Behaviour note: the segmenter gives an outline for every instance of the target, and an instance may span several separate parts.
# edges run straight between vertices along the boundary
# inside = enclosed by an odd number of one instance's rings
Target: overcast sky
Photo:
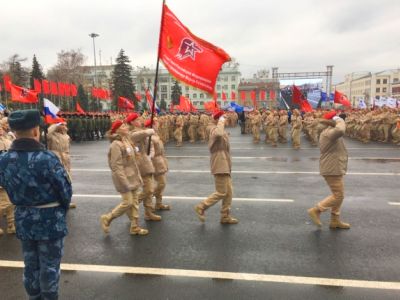
[[[384,69],[400,67],[400,0],[224,0],[170,0],[166,3],[177,16],[192,32],[222,48],[238,61],[243,76],[249,76],[259,69],[277,66],[281,72],[300,71],[325,71],[328,64],[334,65],[334,82],[341,81],[346,73],[365,71],[379,71]],[[29,59],[27,65],[31,65],[32,55],[36,54],[39,61],[46,70],[56,62],[56,53],[63,49],[73,49],[80,48],[87,57],[87,64],[93,64],[93,54],[92,41],[88,34],[94,32],[100,35],[96,40],[97,60],[101,49],[102,64],[110,64],[111,57],[113,61],[122,47],[132,61],[133,66],[155,66],[162,0],[34,0],[0,0],[0,61],[4,61],[15,52]]]

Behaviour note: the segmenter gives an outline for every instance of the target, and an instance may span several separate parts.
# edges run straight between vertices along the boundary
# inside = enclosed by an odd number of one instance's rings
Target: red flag
[[[270,90],[270,98],[271,100],[275,100],[276,96],[275,90]]]
[[[255,91],[251,91],[250,95],[254,108],[257,108],[256,97],[256,93]]]
[[[5,91],[10,92],[11,90],[11,85],[12,85],[11,81],[11,77],[9,75],[5,74],[4,76],[3,74],[3,79],[4,83]]]
[[[75,84],[71,84],[70,87],[71,85],[71,96],[76,97],[77,95],[77,88]]]
[[[91,94],[93,98],[98,98],[99,92],[98,94],[98,89],[94,87],[92,87]]]
[[[38,101],[37,92],[21,87],[11,84],[11,97],[12,101],[24,103],[37,103]]]
[[[240,94],[240,98],[243,104],[245,102],[246,98],[246,92],[245,91],[241,91]]]
[[[47,95],[50,94],[50,88],[49,81],[44,79],[42,79],[42,89],[43,93]]]
[[[305,112],[312,112],[313,110],[312,106],[309,104],[308,100],[303,100],[300,105],[300,109]]]
[[[34,79],[34,89],[37,93],[41,93],[42,92],[42,88],[40,80],[36,79]]]
[[[231,91],[231,100],[236,100],[236,93],[233,91]]]
[[[340,104],[344,106],[351,107],[351,104],[347,97],[342,93],[336,90],[335,89],[334,99],[334,103]]]
[[[58,86],[56,82],[50,82],[50,87],[52,96],[53,95],[58,95]]]
[[[189,29],[185,27],[166,5],[163,6],[163,11],[160,51],[159,55],[165,66],[174,77],[190,85],[210,93],[214,91],[217,76],[223,63],[231,60],[230,56],[223,50],[203,40],[191,33]]]
[[[2,85],[0,83],[0,93],[2,90]]]
[[[222,92],[222,100],[226,101],[227,100],[227,96],[226,96],[225,92]]]
[[[189,112],[191,111],[190,100],[185,97],[186,96],[181,95],[180,98],[180,102],[179,107],[178,109],[183,112]]]
[[[69,83],[65,83],[64,85],[65,91],[65,96],[70,97],[71,95],[71,87]]]
[[[76,110],[78,113],[85,114],[85,112],[81,107],[79,103],[80,102],[76,102]]]
[[[65,94],[65,87],[64,83],[60,82],[58,82],[58,92],[59,96],[64,96]]]
[[[260,99],[263,101],[267,100],[266,99],[266,91],[265,90],[261,90],[260,95]]]
[[[137,100],[140,101],[141,101],[142,98],[140,93],[139,92],[135,92],[137,93],[134,93],[136,97]]]
[[[211,101],[207,102],[204,102],[204,107],[206,111],[211,112],[215,112],[213,111],[218,110],[218,107],[215,101]]]
[[[119,97],[118,100],[118,107],[124,109],[132,109],[133,111],[134,107],[134,104],[127,98],[123,97]]]
[[[301,103],[305,100],[304,96],[301,91],[297,86],[293,85],[292,92],[292,103],[296,104],[301,105]]]
[[[193,105],[192,101],[189,101],[190,107],[190,111],[193,112],[197,112],[198,111],[197,107]]]

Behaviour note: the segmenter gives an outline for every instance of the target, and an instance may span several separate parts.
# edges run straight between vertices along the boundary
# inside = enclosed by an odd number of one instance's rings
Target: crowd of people
[[[50,125],[45,131],[46,135],[47,149],[39,142],[42,136],[40,131],[41,117],[37,110],[16,111],[0,117],[0,217],[6,216],[7,234],[15,234],[21,240],[25,264],[24,283],[28,295],[33,299],[47,298],[57,299],[60,264],[63,251],[64,237],[68,234],[66,216],[68,209],[75,206],[71,201],[72,197],[70,151],[71,135],[78,141],[108,138],[110,142],[108,154],[108,162],[114,187],[121,196],[121,202],[109,212],[100,216],[100,225],[105,234],[109,234],[112,221],[125,214],[131,223],[129,234],[138,236],[147,235],[149,230],[141,226],[139,204],[144,203],[144,220],[157,222],[163,219],[156,211],[171,209],[170,205],[163,203],[163,195],[167,182],[168,163],[163,146],[174,140],[178,148],[184,143],[207,142],[210,154],[210,168],[215,184],[215,191],[193,208],[195,213],[203,223],[206,210],[222,200],[220,224],[237,224],[239,220],[231,215],[232,195],[232,166],[229,137],[225,127],[240,125],[242,134],[252,133],[254,143],[261,142],[261,133],[265,131],[265,142],[274,147],[291,141],[294,149],[300,149],[302,131],[312,145],[320,148],[320,171],[332,193],[307,211],[314,225],[321,226],[320,213],[331,210],[330,229],[350,229],[350,224],[341,221],[340,212],[344,197],[343,177],[347,170],[347,152],[343,137],[356,138],[365,143],[371,140],[399,144],[400,119],[398,109],[383,108],[375,110],[353,110],[345,111],[325,110],[303,113],[296,109],[292,111],[267,110],[237,113],[218,111],[211,113],[162,113],[153,118],[147,113],[116,113],[111,115],[83,116],[75,114],[63,115],[65,121]],[[5,233],[0,228],[0,235]]]

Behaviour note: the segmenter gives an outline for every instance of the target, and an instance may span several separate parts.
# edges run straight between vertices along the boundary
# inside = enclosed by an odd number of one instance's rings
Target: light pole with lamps
[[[95,38],[99,36],[99,34],[93,33],[89,34],[89,36],[93,39],[93,43],[94,59],[94,82],[93,86],[97,86],[97,78],[96,61],[96,57],[95,42]],[[98,104],[98,108],[100,108],[100,104],[98,98],[97,100]]]

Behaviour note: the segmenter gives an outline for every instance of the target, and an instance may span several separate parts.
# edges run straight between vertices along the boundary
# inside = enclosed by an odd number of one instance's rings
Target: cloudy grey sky
[[[344,74],[361,71],[378,71],[383,69],[400,67],[400,0],[211,0],[167,0],[167,4],[183,23],[197,35],[223,48],[240,63],[243,76],[249,76],[258,69],[278,66],[281,72],[300,71],[324,71],[327,64],[334,65],[334,82],[342,80]],[[51,67],[56,61],[56,53],[63,49],[73,49],[80,48],[87,57],[88,64],[93,64],[93,53],[92,42],[88,34],[94,32],[100,35],[96,40],[96,48],[102,52],[102,64],[109,64],[111,58],[115,59],[119,49],[123,48],[129,56],[134,66],[155,66],[162,0],[12,0],[0,0],[0,62],[17,53],[28,58],[30,66],[34,52],[45,69]]]

